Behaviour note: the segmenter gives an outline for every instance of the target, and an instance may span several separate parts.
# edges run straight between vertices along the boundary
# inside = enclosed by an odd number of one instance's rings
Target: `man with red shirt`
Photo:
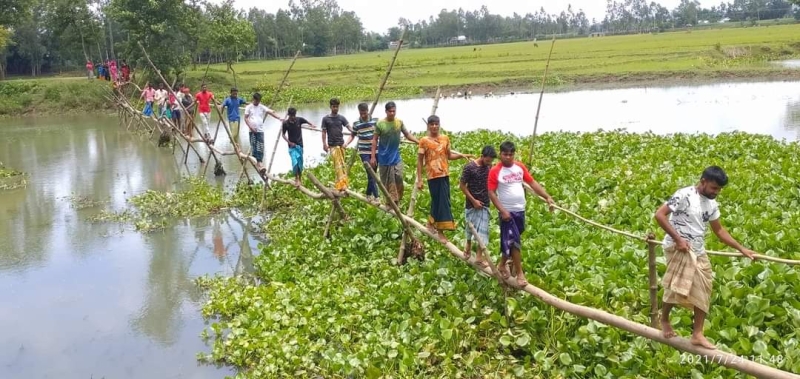
[[[90,80],[92,80],[94,75],[94,67],[93,63],[89,60],[87,60],[86,67],[85,65],[87,72],[87,78]]]
[[[200,114],[205,133],[204,137],[211,145],[215,142],[211,140],[209,130],[211,109],[210,104],[214,99],[213,93],[207,90],[207,87],[204,83],[201,87],[201,91],[195,95],[195,100],[197,104],[198,112]]]
[[[528,283],[523,272],[521,262],[521,235],[525,228],[525,217],[526,197],[523,182],[531,186],[536,194],[547,200],[551,213],[554,208],[554,203],[552,198],[530,174],[523,164],[514,160],[515,146],[511,141],[505,141],[500,146],[500,163],[490,170],[488,178],[489,198],[498,210],[500,217],[500,245],[502,257],[498,269],[502,278],[507,279],[510,275],[506,266],[509,256],[512,258],[512,270],[516,275],[517,284],[521,287],[525,287]]]

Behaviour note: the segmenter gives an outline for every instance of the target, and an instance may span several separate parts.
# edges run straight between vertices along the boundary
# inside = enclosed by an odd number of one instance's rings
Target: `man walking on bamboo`
[[[369,107],[367,103],[361,103],[358,105],[359,119],[353,123],[353,129],[358,139],[357,146],[357,150],[363,164],[370,162],[372,154],[372,142],[374,135],[375,126],[377,122],[377,118],[369,119]],[[379,202],[380,196],[376,181],[367,172],[367,183],[366,195],[367,199],[375,203]],[[352,136],[345,145],[348,146],[354,137]],[[373,170],[377,170],[377,166],[372,166]]]
[[[378,164],[381,183],[386,187],[390,197],[395,203],[399,203],[402,199],[404,190],[403,173],[403,165],[400,153],[400,139],[401,133],[409,140],[416,144],[420,143],[406,128],[402,120],[396,118],[396,105],[392,100],[385,105],[386,117],[377,123],[373,139],[370,164],[374,167]]]
[[[343,129],[346,128],[353,135],[353,130],[345,117],[338,113],[340,104],[338,98],[333,98],[329,101],[331,112],[329,115],[324,116],[321,123],[323,148],[326,153],[330,153],[336,175],[335,188],[341,192],[347,189],[349,182],[345,165],[345,150],[343,134]]]
[[[440,133],[440,120],[439,116],[431,115],[427,121],[428,135],[419,140],[416,185],[421,190],[423,186],[422,177],[422,168],[425,167],[431,202],[430,214],[428,220],[428,227],[431,232],[437,233],[440,241],[446,243],[447,239],[442,231],[451,231],[456,229],[451,207],[450,194],[449,161],[468,157],[459,153],[452,152],[449,137]]]
[[[721,241],[751,259],[755,260],[754,252],[741,246],[727,231],[721,224],[719,207],[715,199],[728,182],[728,177],[721,167],[711,166],[704,170],[699,181],[696,185],[680,189],[663,205],[656,211],[655,218],[659,225],[667,234],[664,239],[664,250],[667,261],[667,270],[662,281],[664,287],[663,308],[661,318],[662,332],[665,338],[671,338],[677,336],[669,320],[670,313],[675,304],[694,310],[693,330],[690,343],[709,349],[717,349],[703,334],[704,322],[709,311],[712,286],[712,268],[704,248],[706,224],[710,224],[713,232]]]
[[[295,186],[301,186],[301,176],[304,169],[303,152],[302,125],[307,125],[316,127],[303,117],[296,117],[296,108],[289,108],[287,120],[283,122],[281,136],[287,143],[292,165],[292,171],[295,176]]]
[[[500,217],[500,240],[501,260],[498,270],[503,279],[507,279],[510,275],[506,266],[508,259],[512,259],[512,270],[515,274],[517,283],[521,288],[528,284],[522,269],[521,260],[521,235],[525,229],[525,218],[526,198],[525,189],[523,183],[530,185],[536,194],[546,199],[552,213],[554,206],[553,200],[545,190],[530,174],[525,166],[521,162],[515,161],[515,145],[509,141],[500,144],[500,158],[501,162],[490,170],[488,180],[489,197],[498,210]]]
[[[194,96],[197,107],[197,111],[201,118],[204,134],[204,139],[211,144],[215,143],[211,138],[210,134],[211,102],[214,101],[214,96],[213,92],[207,90],[206,84],[202,84],[201,91]]]
[[[266,172],[266,168],[262,165],[264,153],[264,122],[267,114],[279,120],[283,120],[276,113],[264,105],[260,103],[262,96],[257,92],[253,94],[253,102],[247,106],[245,110],[245,121],[250,131],[250,141],[252,154],[258,163],[256,165],[259,172],[263,177]]]
[[[233,128],[233,123],[236,122],[236,127],[235,132],[238,137],[238,132],[240,129],[240,121],[239,106],[246,106],[247,102],[243,99],[238,97],[238,89],[234,87],[230,91],[230,96],[225,99],[222,105],[223,110],[227,109],[227,115],[230,126]]]
[[[478,234],[483,246],[488,246],[489,238],[490,201],[487,186],[489,172],[497,155],[494,147],[487,145],[482,150],[481,157],[470,162],[463,168],[460,180],[460,188],[466,197],[465,206],[465,222],[466,244],[465,251],[466,259],[469,260],[472,248],[472,240],[475,239],[468,223],[472,223]],[[483,255],[485,252],[477,247],[476,262],[480,267],[486,267],[487,263]]]

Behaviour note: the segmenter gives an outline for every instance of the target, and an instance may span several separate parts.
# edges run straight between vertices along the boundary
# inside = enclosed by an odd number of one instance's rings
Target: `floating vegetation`
[[[68,201],[73,209],[80,210],[92,208],[102,206],[108,203],[108,200],[96,200],[90,197],[81,195],[73,195],[67,196],[61,199]]]
[[[131,207],[122,211],[116,212],[105,210],[90,218],[94,222],[114,222],[133,225],[137,231],[147,232],[168,227],[174,219],[200,217],[215,214],[225,209],[236,207],[245,212],[258,207],[260,203],[261,187],[240,185],[228,195],[221,188],[213,186],[204,179],[197,177],[187,177],[182,181],[180,190],[175,192],[164,192],[148,190],[127,200]]]
[[[26,174],[20,171],[5,167],[1,161],[0,163],[0,190],[11,190],[19,188],[22,188],[27,186]]]
[[[425,240],[428,260],[399,267],[393,265],[402,228],[395,218],[346,198],[341,202],[351,219],[334,228],[330,241],[322,235],[331,203],[300,196],[292,186],[276,185],[267,198],[292,198],[292,203],[268,222],[271,241],[255,259],[256,275],[263,285],[252,285],[233,278],[206,277],[198,281],[209,295],[202,312],[211,325],[201,335],[212,343],[210,351],[198,353],[199,361],[233,367],[240,378],[307,377],[458,377],[479,378],[534,377],[591,378],[645,377],[650,378],[696,377],[735,378],[741,374],[708,362],[687,365],[680,352],[610,327],[549,308],[533,297],[511,295],[506,299],[494,280],[488,280],[463,263],[453,259],[437,244]],[[796,164],[797,146],[762,136],[739,133],[665,136],[616,132],[546,134],[537,139],[536,162],[530,170],[560,205],[602,223],[640,234],[659,230],[653,219],[653,211],[678,189],[696,183],[703,168],[716,163],[726,169],[731,181],[719,196],[723,223],[740,242],[760,252],[792,259],[800,259],[800,166]],[[523,260],[530,283],[568,301],[600,309],[646,325],[649,321],[647,254],[646,244],[590,227],[558,213],[550,214],[539,200],[530,199],[527,211],[528,228],[523,235]],[[800,351],[796,334],[800,327],[800,275],[794,267],[742,259],[711,257],[716,280],[705,334],[722,349],[791,372],[800,372]],[[517,143],[518,158],[525,159],[528,142],[513,135],[484,131],[450,135],[455,150],[475,154],[487,143],[497,145],[507,138]],[[464,226],[464,198],[455,184],[450,189],[457,225]],[[692,312],[676,309],[672,315],[679,334],[688,337]],[[334,179],[330,164],[310,169],[324,184]],[[425,219],[431,198],[422,191],[414,218]],[[497,259],[498,224],[492,211],[490,252]],[[364,173],[353,169],[351,188],[366,188]],[[452,162],[450,183],[456,183],[464,161]],[[416,149],[403,147],[404,162],[414,162]],[[463,231],[448,234],[454,244],[464,246]],[[726,250],[715,237],[707,238],[708,249]],[[413,183],[413,170],[405,170],[405,183]],[[659,251],[659,273],[663,275],[665,267]]]

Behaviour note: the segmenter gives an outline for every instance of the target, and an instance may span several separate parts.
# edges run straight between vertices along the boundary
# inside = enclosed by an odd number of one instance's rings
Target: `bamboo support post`
[[[507,296],[508,298],[508,285],[502,278],[496,266],[492,260],[487,248],[481,239],[479,234],[473,224],[470,221],[466,220],[465,221],[471,233],[474,237],[479,249],[483,254],[486,262],[491,270],[492,274],[498,282],[504,300],[503,304],[504,308],[504,314],[507,320],[510,321],[511,317],[508,307]],[[482,268],[478,265],[478,271]]]
[[[302,50],[298,50],[295,55],[283,77],[281,82],[278,87],[275,94],[272,99],[270,106],[271,109],[277,103],[278,96],[282,89],[285,84],[286,80]],[[269,163],[267,167],[267,173],[271,173],[271,169],[274,161],[275,153],[282,135],[282,130],[283,129],[279,128],[270,159]],[[289,105],[291,106],[292,99],[290,100]],[[264,120],[266,120],[266,114]]]
[[[368,174],[376,183],[378,187],[383,194],[386,198],[387,203],[395,213],[397,217],[401,222],[405,231],[410,237],[415,244],[418,244],[419,242],[413,234],[411,229],[402,212],[399,207],[391,197],[388,191],[376,174],[368,162],[363,162],[363,166],[365,167]],[[398,264],[402,264],[402,260],[401,262],[397,262]]]
[[[154,64],[150,58],[148,53],[141,43],[142,42],[137,42],[145,57],[149,64],[153,69],[156,74],[162,81],[165,85],[169,84],[163,76],[158,68]],[[219,170],[215,170],[215,174],[225,175],[224,169],[221,162],[213,151],[212,149],[208,149],[211,151],[211,155],[214,159]],[[183,114],[190,114],[181,102],[179,105],[181,107]],[[197,126],[197,125],[192,122],[193,129],[197,131],[199,135],[203,135]],[[171,87],[167,87],[167,91],[174,96],[177,96],[174,92]],[[206,144],[210,146],[210,142],[206,141]]]
[[[661,329],[658,327],[659,311],[657,295],[658,288],[657,277],[655,248],[656,244],[650,241],[656,238],[653,233],[649,233],[647,237],[648,241],[647,243],[648,247],[648,263],[649,285],[650,309],[650,315],[651,327]]]
[[[551,58],[556,38],[553,35],[553,38],[545,69],[542,80],[541,90],[536,113],[533,134],[531,140],[528,162],[529,167],[533,165],[533,157],[535,140],[538,126],[539,115],[541,107],[548,72]]]
[[[321,183],[313,174],[309,172],[307,176],[314,185],[328,198],[332,201],[333,207],[337,210],[340,215],[342,219],[347,219],[346,213],[342,207],[339,200],[340,197],[337,192],[330,190]]]
[[[405,26],[400,37],[400,39],[391,59],[389,65],[385,74],[380,83],[375,99],[370,107],[369,111],[368,120],[371,120],[375,109],[385,88],[386,84],[395,64],[397,57],[402,46],[403,45],[405,36],[409,27]],[[347,167],[346,174],[349,176],[352,169],[354,163],[352,163]],[[358,152],[356,148],[353,154],[355,158],[358,156]]]
[[[406,214],[410,217],[414,217],[414,213],[419,190],[417,186],[413,184],[408,209]],[[399,265],[404,261],[404,257],[406,246],[406,240],[408,236],[404,233],[398,254],[397,261]],[[437,86],[437,89],[431,111],[431,115],[435,115],[438,109],[438,105],[440,98],[441,88]],[[425,123],[427,126],[427,121],[423,120]]]

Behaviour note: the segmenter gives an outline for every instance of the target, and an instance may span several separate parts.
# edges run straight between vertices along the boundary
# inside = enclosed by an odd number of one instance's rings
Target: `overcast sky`
[[[566,10],[568,4],[572,4],[574,10],[583,9],[590,21],[595,17],[599,21],[604,17],[606,1],[602,0],[462,0],[455,1],[431,0],[337,0],[340,7],[345,10],[355,11],[360,18],[366,30],[384,33],[389,28],[397,25],[399,17],[403,17],[415,22],[439,13],[441,9],[453,9],[476,10],[486,3],[492,14],[511,15],[516,12],[522,15],[526,13],[533,13],[542,7],[551,14]],[[280,8],[288,8],[289,0],[266,1],[262,0],[235,0],[235,4],[239,8],[249,9],[253,7],[264,9],[272,14]],[[658,2],[672,10],[681,0],[662,0]],[[704,0],[700,4],[717,3],[710,0]],[[222,0],[212,0],[218,3]]]

